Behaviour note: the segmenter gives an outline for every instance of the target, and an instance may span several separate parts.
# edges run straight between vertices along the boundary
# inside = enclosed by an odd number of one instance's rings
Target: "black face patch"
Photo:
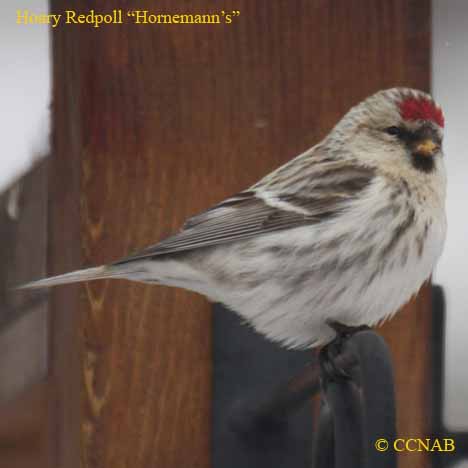
[[[411,154],[411,161],[414,168],[423,172],[428,173],[432,172],[435,168],[435,161],[433,156],[427,156],[416,153]]]
[[[410,154],[412,166],[416,169],[426,173],[432,172],[435,168],[435,161],[433,156],[429,156],[418,153],[416,149],[419,143],[425,140],[430,139],[439,145],[441,145],[441,141],[436,131],[431,126],[425,125],[415,131],[411,131],[405,128],[399,127],[397,138],[405,144]]]

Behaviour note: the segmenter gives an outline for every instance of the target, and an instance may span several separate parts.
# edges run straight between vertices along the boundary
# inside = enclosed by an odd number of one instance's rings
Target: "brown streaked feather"
[[[348,165],[342,165],[342,171],[336,174],[338,183],[335,187],[331,179],[329,185],[320,183],[308,193],[298,195],[278,192],[274,198],[280,202],[285,202],[291,206],[291,210],[271,205],[260,197],[260,189],[241,192],[206,211],[188,220],[180,232],[142,251],[116,262],[117,265],[131,261],[221,244],[238,240],[250,238],[277,231],[319,223],[343,211],[352,199],[371,183],[374,177],[374,171],[368,168]]]
[[[413,224],[415,220],[416,214],[414,208],[408,206],[408,212],[405,220],[400,224],[396,227],[388,244],[384,247],[380,253],[381,258],[384,259],[395,247],[403,236],[410,228]]]

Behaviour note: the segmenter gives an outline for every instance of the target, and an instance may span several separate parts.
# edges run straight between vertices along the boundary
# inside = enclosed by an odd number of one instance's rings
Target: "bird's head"
[[[421,91],[405,88],[395,88],[381,91],[371,96],[349,111],[336,127],[333,133],[341,137],[343,144],[349,148],[353,154],[372,165],[403,165],[424,173],[431,173],[441,163],[444,122],[444,117],[441,109],[434,101],[431,96]]]

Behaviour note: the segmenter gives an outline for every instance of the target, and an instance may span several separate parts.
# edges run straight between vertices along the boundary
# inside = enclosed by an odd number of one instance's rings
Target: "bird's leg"
[[[345,325],[337,321],[331,320],[327,320],[326,322],[328,326],[329,326],[335,331],[337,335],[344,338],[348,338],[352,335],[358,332],[371,329],[367,325],[359,326],[351,326]]]
[[[323,378],[329,381],[349,380],[351,377],[345,366],[340,365],[337,361],[338,356],[342,355],[343,343],[356,333],[362,331],[370,329],[366,326],[351,327],[343,324],[336,321],[328,320],[327,323],[336,333],[336,337],[328,344],[321,349],[319,355],[319,361]]]

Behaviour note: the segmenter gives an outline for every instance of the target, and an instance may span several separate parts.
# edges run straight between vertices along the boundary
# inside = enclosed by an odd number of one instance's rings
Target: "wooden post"
[[[49,269],[51,274],[110,261],[174,232],[188,216],[255,182],[257,178],[321,139],[351,105],[379,89],[400,85],[429,88],[430,26],[429,1],[293,1],[241,0],[222,7],[241,11],[231,24],[195,25],[109,25],[96,28],[85,25],[62,25],[53,31],[54,88],[53,117],[53,157],[50,169]],[[188,292],[116,281],[103,281],[53,290],[51,301],[49,439],[50,467],[82,467],[209,467],[210,399],[210,307],[204,299]],[[385,332],[395,356],[400,434],[410,436],[429,435],[425,394],[430,382],[430,363],[419,355],[429,346],[430,320],[427,289]],[[214,12],[221,9],[219,2],[204,0],[174,3],[167,0],[156,2],[140,1],[137,8],[164,13]],[[402,459],[401,467],[428,467],[427,454],[417,453]],[[78,0],[72,7],[78,12],[103,9],[102,2]],[[68,1],[51,0],[51,12],[62,12],[71,7]],[[128,1],[105,2],[106,8],[128,10]]]

